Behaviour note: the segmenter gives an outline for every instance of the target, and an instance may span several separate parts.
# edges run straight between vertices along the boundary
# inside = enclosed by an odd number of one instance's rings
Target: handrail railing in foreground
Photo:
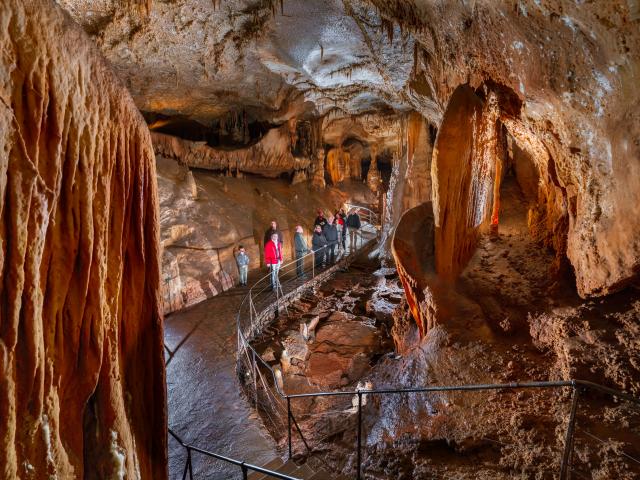
[[[188,472],[190,480],[193,480],[192,463],[192,452],[196,452],[206,456],[230,463],[240,467],[243,480],[247,480],[248,476],[249,470],[257,472],[276,478],[283,480],[302,480],[297,477],[294,477],[274,471],[255,465],[218,454],[205,450],[190,444],[185,443],[181,438],[170,429],[168,429],[169,434],[187,451],[187,458],[182,476],[182,480],[186,480]]]
[[[353,407],[357,398],[357,409],[352,410],[357,416],[356,447],[356,476],[358,480],[362,478],[362,428],[364,399],[369,395],[390,395],[438,392],[465,392],[487,390],[504,390],[538,388],[572,388],[570,408],[561,460],[559,462],[559,476],[561,480],[567,479],[571,470],[571,455],[573,447],[576,418],[580,396],[583,391],[592,390],[611,395],[640,406],[640,400],[626,393],[588,381],[578,380],[532,382],[520,382],[500,384],[465,385],[391,389],[380,389],[322,392],[298,394],[286,394],[282,376],[278,368],[271,365],[260,356],[251,343],[268,325],[265,318],[275,304],[276,314],[280,307],[279,291],[263,310],[258,300],[265,290],[260,288],[260,282],[264,282],[270,277],[267,275],[254,284],[245,298],[237,314],[238,342],[238,368],[241,379],[247,387],[251,382],[256,407],[261,409],[264,418],[280,431],[287,430],[287,443],[289,459],[293,457],[293,434],[294,428],[308,453],[312,453],[312,449],[305,438],[299,424],[292,411],[292,401],[305,398],[351,396]],[[379,225],[374,212],[367,208],[353,205],[346,205],[349,209],[356,208],[364,222],[375,228]],[[282,267],[296,265],[295,260]]]
[[[275,372],[257,353],[246,339],[241,320],[241,313],[248,308],[251,321],[248,333],[250,337],[255,334],[253,322],[259,315],[260,300],[266,300],[262,313],[275,304],[277,313],[280,309],[284,294],[283,285],[291,284],[296,278],[290,278],[294,272],[298,274],[300,269],[308,273],[309,269],[305,264],[311,262],[311,280],[322,278],[333,271],[333,265],[323,270],[315,268],[315,255],[328,253],[333,248],[338,250],[336,257],[340,258],[347,255],[344,237],[324,247],[316,250],[311,249],[308,254],[280,266],[280,271],[278,282],[274,289],[276,297],[274,302],[272,290],[268,291],[270,273],[262,277],[254,283],[249,292],[242,301],[237,317],[238,339],[238,356],[242,347],[250,349],[254,366],[259,363],[265,368],[269,369],[273,375],[272,380],[280,395],[284,395],[279,386]],[[296,477],[291,476],[206,450],[184,442],[172,429],[168,429],[168,433],[186,450],[186,457],[182,480],[186,480],[188,474],[190,480],[194,479],[192,457],[193,452],[238,466],[241,470],[243,479],[247,479],[249,471],[255,471],[271,477],[283,480],[301,480]],[[366,212],[362,227],[357,239],[361,246],[353,251],[349,250],[349,256],[359,250],[366,245],[364,233],[371,230],[367,228],[372,226],[376,233],[377,218],[376,213],[364,207],[359,207]],[[168,362],[172,359],[174,352],[164,345],[169,356]],[[294,291],[307,285],[310,280],[305,280]],[[298,423],[293,419],[298,432],[302,436]]]

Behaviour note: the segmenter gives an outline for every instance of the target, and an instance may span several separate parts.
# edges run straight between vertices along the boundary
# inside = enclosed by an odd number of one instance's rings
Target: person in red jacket
[[[279,241],[279,237],[277,233],[273,233],[270,240],[266,243],[264,252],[266,265],[270,268],[271,274],[271,288],[272,290],[277,287],[279,282],[278,277],[278,273],[283,259],[282,252],[282,246]]]

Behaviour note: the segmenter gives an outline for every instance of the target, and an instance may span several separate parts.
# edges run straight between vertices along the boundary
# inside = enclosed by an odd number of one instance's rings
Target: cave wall
[[[617,290],[635,278],[640,267],[640,178],[640,125],[638,80],[640,74],[640,12],[637,3],[620,0],[574,4],[558,1],[543,2],[524,0],[503,4],[464,2],[453,5],[446,1],[426,2],[392,0],[368,0],[382,17],[410,32],[416,42],[413,77],[420,79],[421,90],[409,95],[410,103],[429,117],[434,102],[442,112],[457,86],[469,83],[474,89],[490,81],[497,91],[508,89],[523,103],[517,110],[507,108],[500,113],[501,121],[523,150],[535,149],[534,159],[551,186],[540,208],[556,245],[564,251],[575,272],[577,290],[582,297],[603,295]],[[439,124],[442,118],[431,112],[433,123]]]
[[[162,321],[159,293],[159,229],[154,157],[148,131],[129,95],[79,28],[53,2],[6,0],[0,4],[0,151],[0,420],[0,478],[167,478],[167,426]]]

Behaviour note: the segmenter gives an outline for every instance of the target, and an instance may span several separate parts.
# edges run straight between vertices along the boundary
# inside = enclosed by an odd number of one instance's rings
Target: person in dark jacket
[[[346,243],[347,229],[346,220],[347,216],[344,210],[345,209],[340,209],[338,213],[339,217],[341,218],[343,227],[341,232],[342,236],[341,242],[343,251],[346,250]]]
[[[279,240],[280,246],[282,249],[283,243],[283,237],[282,232],[278,229],[276,220],[273,220],[269,229],[265,232],[264,239],[264,245],[266,246],[269,241],[270,241],[273,234],[277,234]]]
[[[327,241],[322,231],[322,227],[320,225],[316,225],[314,231],[312,238],[312,248],[315,255],[315,267],[320,268],[324,262],[325,258],[326,249]]]
[[[361,227],[361,223],[359,215],[355,209],[351,209],[348,216],[347,215],[346,225],[349,232],[350,242],[350,252],[354,252],[357,242],[358,232]]]
[[[327,221],[323,213],[320,209],[317,211],[318,215],[314,222],[314,227],[318,225],[322,228],[326,225]]]
[[[335,260],[336,247],[337,247],[339,238],[339,234],[336,226],[334,222],[335,218],[331,216],[327,219],[327,223],[323,229],[323,233],[326,239],[328,244],[327,249],[327,263],[330,265],[334,264]]]
[[[296,228],[296,232],[294,236],[294,243],[296,262],[296,272],[298,277],[303,276],[303,261],[304,263],[303,256],[309,252],[306,240],[303,234],[303,228],[299,224]]]

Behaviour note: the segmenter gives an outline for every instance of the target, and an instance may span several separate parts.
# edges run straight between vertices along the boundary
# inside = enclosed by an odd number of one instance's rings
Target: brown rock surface
[[[156,479],[167,477],[166,397],[159,290],[159,230],[154,158],[148,131],[129,95],[112,73],[84,33],[52,2],[6,0],[0,4],[0,99],[0,252],[0,478],[133,478]]]
[[[234,255],[239,245],[244,245],[251,260],[250,269],[259,268],[263,263],[263,236],[271,221],[275,219],[284,235],[284,253],[286,262],[293,257],[293,238],[296,224],[302,225],[307,236],[311,236],[313,220],[319,207],[330,213],[343,203],[370,204],[373,199],[370,191],[362,183],[346,182],[338,189],[331,187],[318,191],[309,189],[309,183],[303,182],[292,185],[286,180],[250,176],[239,178],[219,176],[205,170],[191,170],[175,161],[159,155],[157,159],[158,182],[161,212],[162,276],[164,312],[168,313],[192,305],[229,289],[237,283],[238,271]],[[193,199],[191,177],[198,193],[197,199]]]

